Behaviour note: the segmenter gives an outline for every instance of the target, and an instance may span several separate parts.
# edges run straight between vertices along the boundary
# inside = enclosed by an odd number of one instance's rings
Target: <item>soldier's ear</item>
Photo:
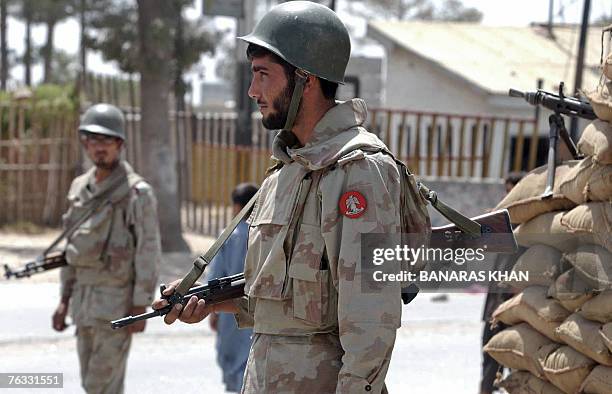
[[[306,81],[304,85],[304,93],[308,92],[308,93],[314,89],[319,90],[320,90],[320,84],[319,79],[315,76],[309,74]]]

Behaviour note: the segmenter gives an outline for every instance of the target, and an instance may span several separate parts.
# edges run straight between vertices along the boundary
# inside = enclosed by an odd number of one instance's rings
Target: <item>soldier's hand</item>
[[[60,302],[54,313],[52,317],[52,328],[57,331],[61,332],[67,328],[66,320],[66,316],[68,311],[68,304],[64,302]]]
[[[127,327],[129,333],[132,334],[142,332],[145,330],[146,324],[146,320],[142,320],[131,324]],[[134,316],[145,313],[146,311],[146,307],[142,306],[134,306],[131,310],[131,315]]]
[[[167,324],[171,324],[175,322],[181,313],[183,306],[180,304],[176,304],[170,312],[164,316],[164,322]],[[167,285],[163,293],[164,296],[168,296],[172,295],[177,287],[181,281],[180,279],[174,281]],[[159,298],[152,303],[152,309],[160,309],[165,307],[169,304],[167,300],[162,298]],[[193,286],[197,286],[202,285],[196,281]],[[197,297],[193,296],[196,300],[197,302]],[[199,320],[200,322],[203,318]],[[196,321],[192,322],[195,323]]]

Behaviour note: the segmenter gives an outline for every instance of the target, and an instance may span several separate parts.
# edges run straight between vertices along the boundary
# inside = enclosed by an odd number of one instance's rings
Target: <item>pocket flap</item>
[[[111,320],[123,317],[128,313],[131,302],[131,287],[118,287],[96,286],[92,288],[89,312],[92,318],[103,320]]]
[[[302,224],[299,229],[299,233],[296,244],[294,247],[289,268],[289,277],[307,281],[317,281],[318,279],[325,248],[325,243],[321,233],[320,226],[306,224]]]
[[[291,264],[289,268],[289,272],[288,274],[290,278],[312,282],[316,282],[318,280],[319,268],[313,268],[305,264]]]
[[[256,205],[255,210],[249,219],[250,226],[256,226],[264,224],[288,225],[295,205],[295,201],[301,187],[302,181],[307,172],[300,164],[293,164],[284,166],[281,170],[268,177],[261,188]]]

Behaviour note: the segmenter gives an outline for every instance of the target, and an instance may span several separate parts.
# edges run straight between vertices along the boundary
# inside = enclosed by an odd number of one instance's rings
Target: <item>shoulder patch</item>
[[[339,208],[342,214],[347,217],[353,219],[361,217],[366,211],[367,207],[367,202],[365,198],[362,194],[357,191],[347,191],[340,197],[339,204]]]

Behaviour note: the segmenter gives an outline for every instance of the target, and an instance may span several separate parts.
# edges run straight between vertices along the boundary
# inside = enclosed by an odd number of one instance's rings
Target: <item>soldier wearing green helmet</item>
[[[242,388],[242,393],[379,393],[387,391],[384,383],[401,318],[401,281],[374,283],[367,270],[368,256],[362,256],[362,237],[370,233],[382,234],[387,241],[399,239],[400,232],[425,235],[431,229],[424,200],[419,195],[412,175],[399,166],[383,142],[363,127],[367,114],[365,101],[357,98],[343,102],[335,101],[336,87],[342,82],[350,54],[350,36],[340,18],[327,7],[307,1],[290,1],[272,8],[243,40],[249,43],[247,50],[253,76],[248,94],[259,105],[264,126],[276,132],[273,144],[273,165],[262,185],[249,221],[249,239],[245,265],[245,297],[209,306],[193,297],[184,307],[178,306],[164,318],[169,325],[177,319],[189,323],[200,322],[209,312],[234,312],[239,327],[253,327],[254,334]],[[153,308],[163,307],[164,301],[157,300]]]
[[[151,302],[157,282],[157,272],[161,257],[161,250],[157,216],[157,204],[152,188],[120,156],[125,139],[125,122],[121,110],[109,104],[95,104],[83,114],[78,130],[84,151],[94,164],[91,169],[73,181],[68,194],[69,209],[62,218],[67,229],[87,214],[87,218],[67,239],[65,251],[68,265],[60,269],[60,302],[52,317],[52,327],[59,332],[67,329],[66,318],[69,309],[75,325],[82,386],[87,393],[122,393],[124,389],[124,378],[132,334],[144,331],[145,324],[136,325],[128,330],[111,330],[107,321],[129,314],[142,313]]]
[[[79,126],[79,132],[103,135],[118,138],[123,141],[126,139],[125,130],[125,120],[122,111],[118,108],[109,104],[100,103],[92,106],[84,113]]]

